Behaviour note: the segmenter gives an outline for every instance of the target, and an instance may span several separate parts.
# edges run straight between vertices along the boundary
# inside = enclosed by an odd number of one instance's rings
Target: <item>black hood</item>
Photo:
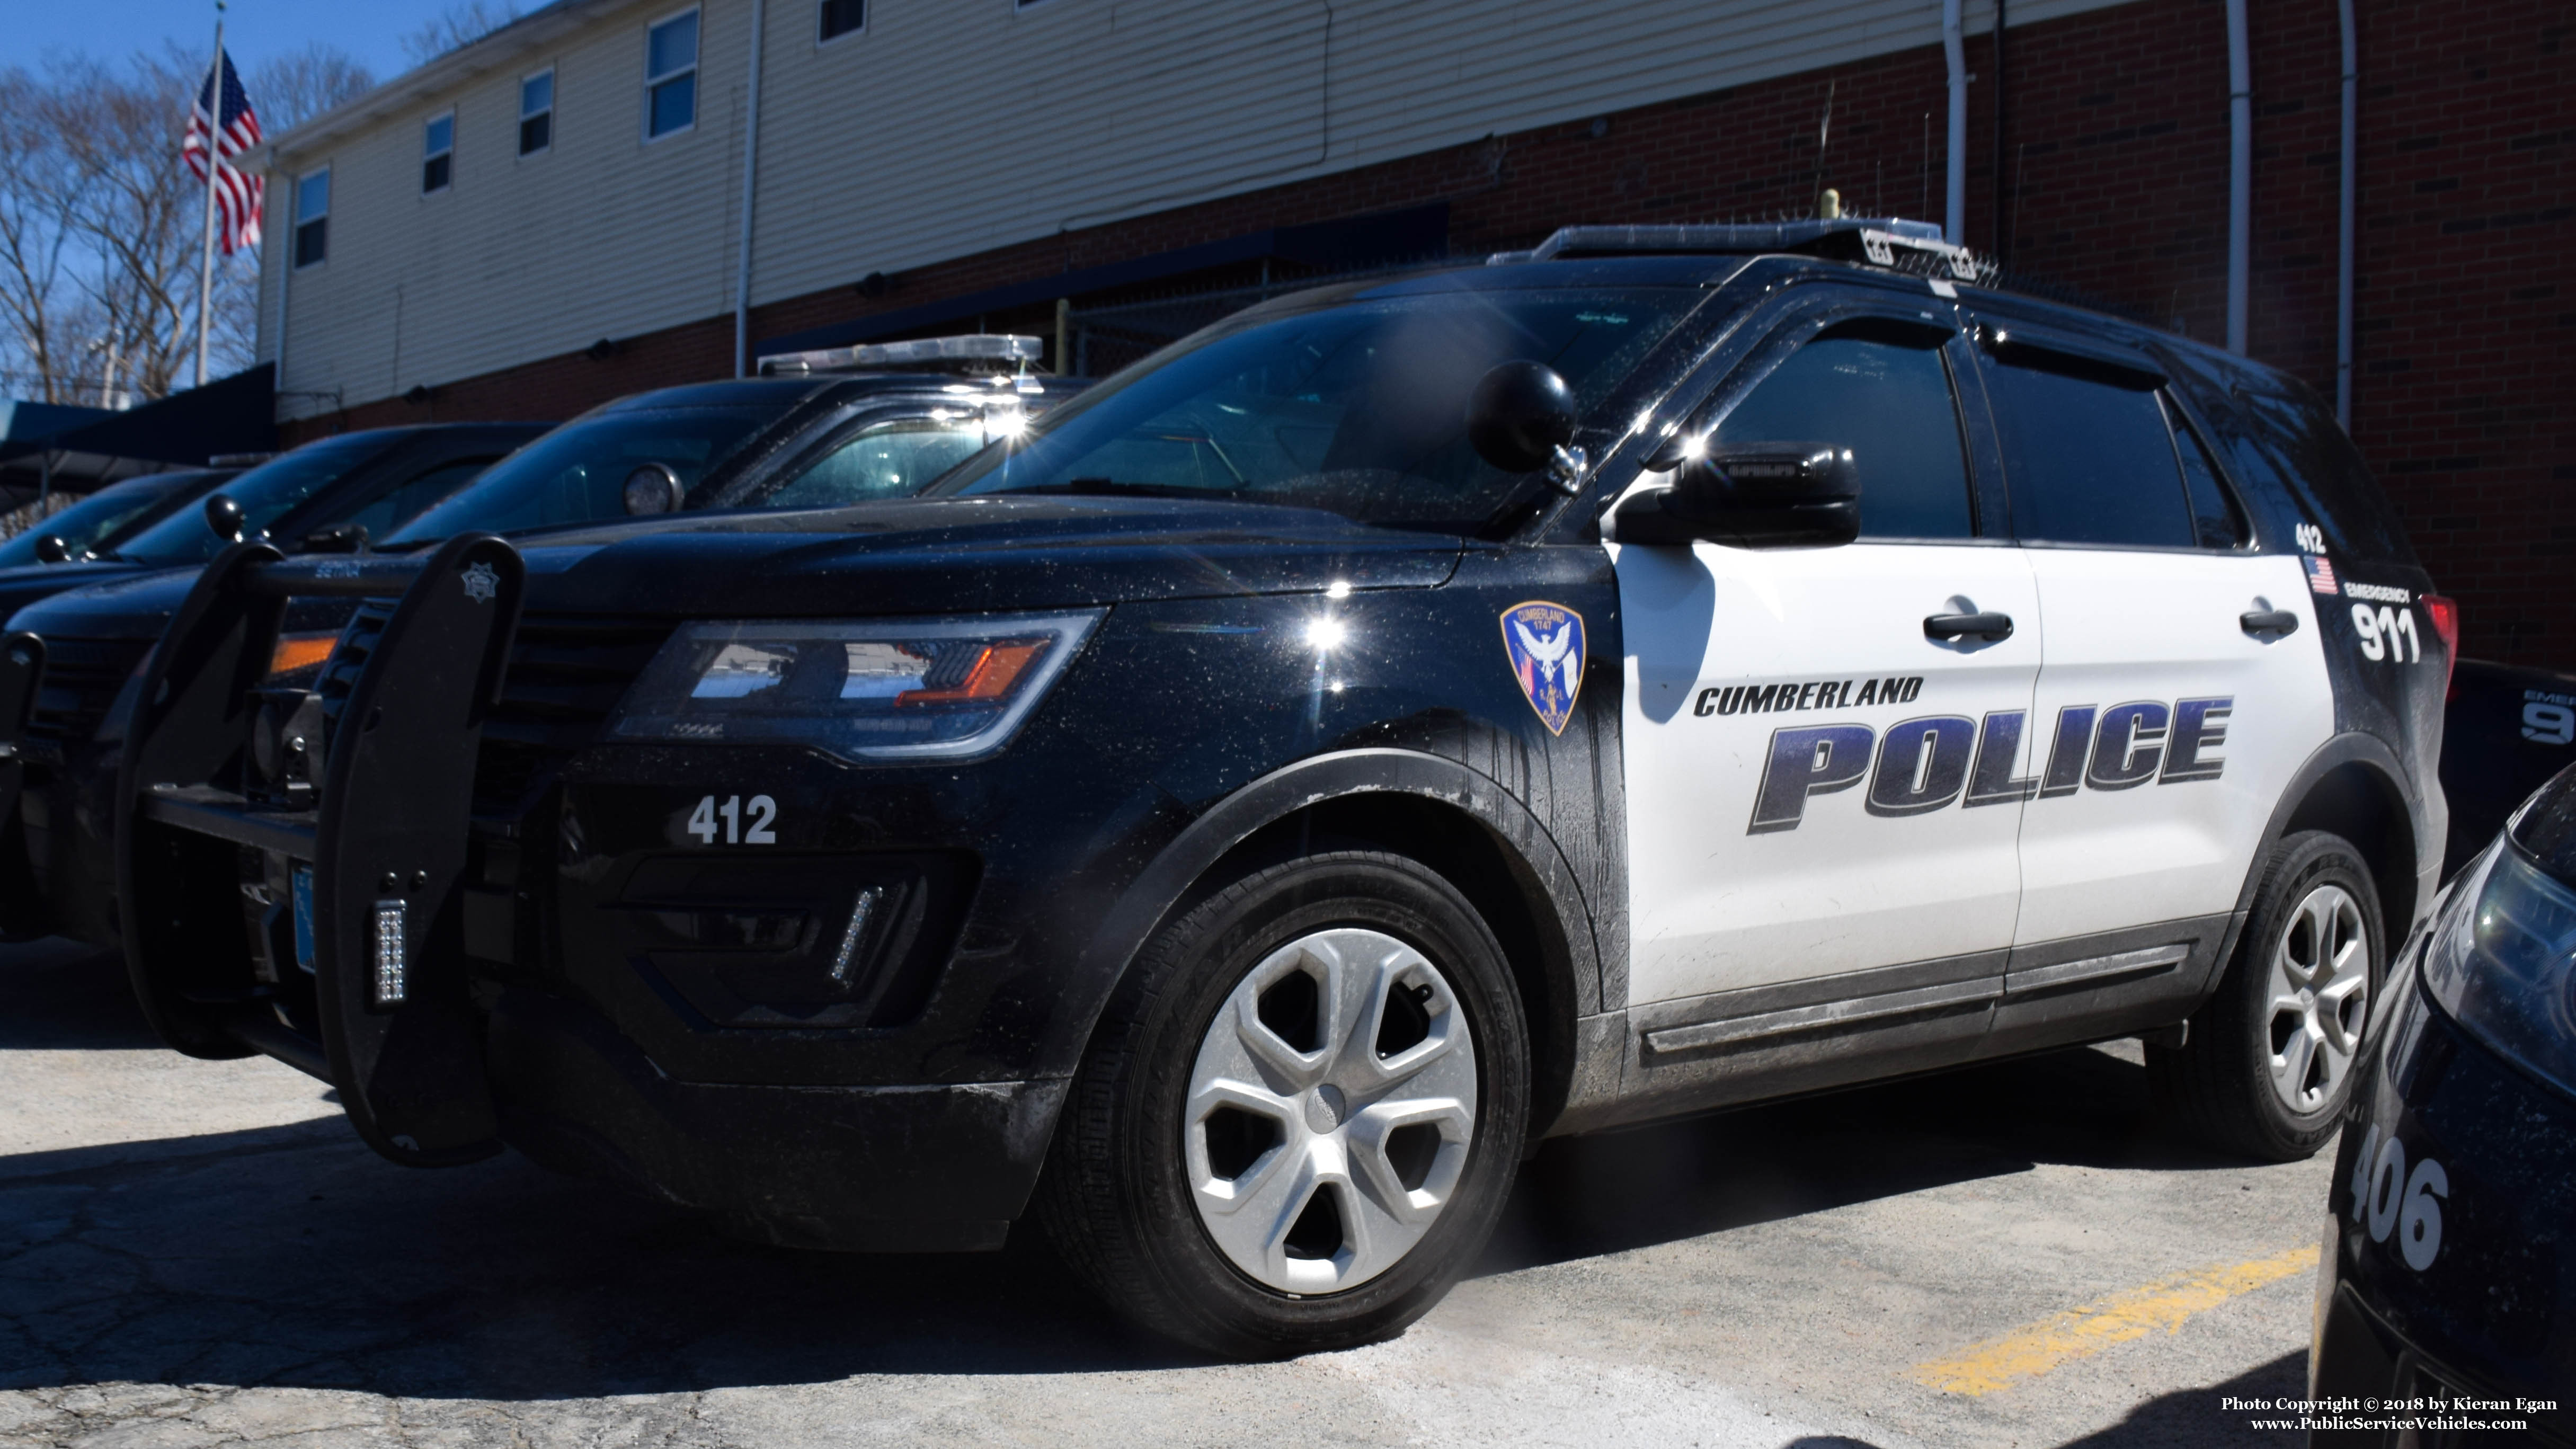
[[[1463,545],[1452,536],[1367,527],[1323,511],[1160,499],[1020,497],[901,499],[829,511],[687,515],[552,532],[519,539],[530,570],[526,606],[533,611],[683,617],[806,617],[1058,608],[1160,599],[1321,591],[1338,581],[1356,589],[1434,586],[1451,575]],[[417,557],[354,559],[298,559],[285,566],[408,574]]]
[[[0,619],[6,619],[11,629],[36,628],[36,624],[15,622],[19,613],[69,592],[83,591],[97,584],[132,578],[140,572],[136,565],[113,561],[77,562],[0,569]]]

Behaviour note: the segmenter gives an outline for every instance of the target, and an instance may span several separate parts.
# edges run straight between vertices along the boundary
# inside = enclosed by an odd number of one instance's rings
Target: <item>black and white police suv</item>
[[[2310,1398],[2329,1401],[2349,1423],[2311,1434],[2311,1444],[2469,1443],[2459,1424],[2525,1428],[2524,1442],[2576,1446],[2576,1210],[2576,766],[2542,787],[2442,894],[2429,918],[2402,950],[2367,1044],[2341,1139],[2318,1281]],[[2416,1423],[2413,1434],[2391,1434],[2392,1421]]]
[[[849,1249],[991,1248],[1032,1211],[1099,1292],[1154,1329],[1228,1355],[1287,1353],[1386,1336],[1426,1310],[1474,1256],[1536,1138],[2112,1037],[2147,1035],[2155,1082],[2200,1131],[2269,1158],[2309,1154],[2333,1131],[2386,941],[2429,898],[2444,832],[2435,766],[2451,625],[2349,443],[2297,383],[2201,346],[1978,285],[1979,267],[1918,222],[1570,231],[1493,265],[1323,288],[1248,310],[1125,370],[911,498],[828,513],[661,519],[512,544],[485,535],[332,577],[244,548],[212,566],[154,657],[122,779],[124,936],[138,991],[170,1045],[209,1058],[265,1051],[338,1084],[356,1130],[396,1162],[463,1163],[503,1147],[699,1207],[771,1241]],[[273,788],[266,721],[236,666],[265,656],[282,597],[312,590],[367,596],[324,679],[328,754],[309,799]]]

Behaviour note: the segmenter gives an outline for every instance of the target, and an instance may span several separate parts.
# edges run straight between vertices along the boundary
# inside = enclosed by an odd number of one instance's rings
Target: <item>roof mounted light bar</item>
[[[758,359],[758,372],[764,376],[800,376],[818,373],[875,370],[921,370],[992,374],[1024,371],[1043,354],[1043,342],[1036,336],[1006,334],[971,334],[765,355]]]
[[[1942,240],[1940,227],[1932,223],[1895,218],[1863,218],[1772,223],[1562,227],[1533,250],[1491,254],[1489,266],[1611,255],[1713,255],[1788,252],[1818,255],[1917,272],[1930,270],[1959,281],[1980,282],[1993,268],[1965,249]]]

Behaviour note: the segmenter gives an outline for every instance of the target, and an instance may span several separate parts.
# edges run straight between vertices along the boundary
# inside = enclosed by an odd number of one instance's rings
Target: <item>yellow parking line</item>
[[[1955,1356],[1918,1365],[1910,1375],[1919,1382],[1944,1392],[1981,1396],[2046,1373],[2065,1362],[2094,1355],[2115,1344],[2143,1337],[2155,1329],[2176,1332],[2187,1319],[2242,1294],[2316,1267],[2318,1247],[2306,1245],[2251,1261],[2190,1271],[2114,1295],[1972,1346]]]

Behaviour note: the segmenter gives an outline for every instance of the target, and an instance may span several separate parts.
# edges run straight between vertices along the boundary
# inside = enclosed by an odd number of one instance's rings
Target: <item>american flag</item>
[[[232,164],[234,158],[263,140],[260,126],[228,53],[221,53],[194,105],[183,142],[183,160],[202,184],[207,176],[208,139],[211,132],[216,159],[215,199],[219,217],[219,241],[225,254],[260,244],[265,182],[262,176],[246,173]]]

